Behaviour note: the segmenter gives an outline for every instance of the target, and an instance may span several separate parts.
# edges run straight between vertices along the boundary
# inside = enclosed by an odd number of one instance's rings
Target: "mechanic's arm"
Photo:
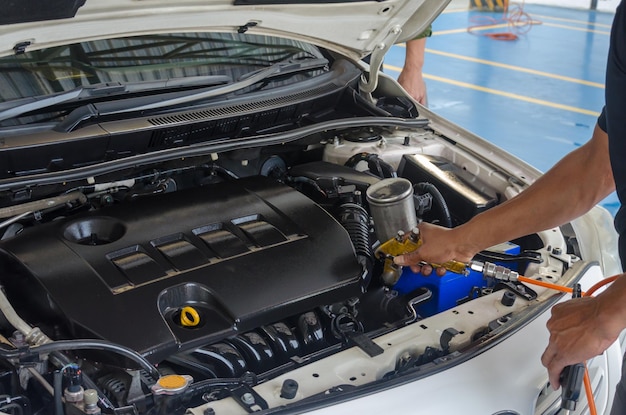
[[[472,218],[469,222],[452,229],[448,229],[425,223],[420,224],[420,228],[423,244],[421,248],[412,253],[396,257],[395,262],[400,265],[412,265],[413,271],[418,271],[420,261],[435,263],[442,263],[451,260],[467,262],[478,252],[494,245],[526,235],[561,225],[585,213],[614,190],[615,186],[610,165],[607,134],[596,125],[591,139],[584,145],[570,153],[528,188],[514,198]],[[428,266],[421,271],[426,274],[431,273]],[[438,273],[442,274],[446,270],[438,269]]]
[[[423,105],[426,105],[426,86],[424,81],[422,72],[424,63],[425,46],[426,42],[426,37],[420,37],[406,42],[405,63],[399,76],[398,81],[403,88],[418,102]]]

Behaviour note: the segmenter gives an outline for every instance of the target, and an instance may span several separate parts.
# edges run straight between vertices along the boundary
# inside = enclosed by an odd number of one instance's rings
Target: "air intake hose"
[[[346,203],[340,206],[340,211],[339,218],[340,222],[347,231],[354,246],[358,261],[363,266],[363,286],[367,287],[371,278],[374,261],[373,251],[371,247],[369,235],[370,234],[369,215],[363,207],[354,203]]]

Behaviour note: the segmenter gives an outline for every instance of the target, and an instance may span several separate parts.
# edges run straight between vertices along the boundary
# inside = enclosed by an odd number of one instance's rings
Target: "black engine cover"
[[[146,354],[151,361],[158,362],[173,353],[197,347],[316,307],[359,295],[361,291],[361,272],[348,234],[334,218],[312,201],[291,188],[261,176],[196,189],[149,197],[27,229],[19,235],[0,244],[1,280],[12,303],[25,320],[48,327],[59,325],[72,336],[106,339]],[[190,305],[200,314],[200,321],[191,328],[180,323],[180,309]]]

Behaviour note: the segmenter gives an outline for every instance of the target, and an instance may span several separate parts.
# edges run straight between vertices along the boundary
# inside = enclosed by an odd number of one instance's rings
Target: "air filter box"
[[[450,161],[442,157],[422,154],[404,155],[398,169],[398,176],[409,179],[413,184],[424,182],[433,184],[441,193],[448,206],[452,216],[453,226],[466,222],[475,215],[496,205],[498,201],[497,193],[493,189],[470,173],[457,166]]]

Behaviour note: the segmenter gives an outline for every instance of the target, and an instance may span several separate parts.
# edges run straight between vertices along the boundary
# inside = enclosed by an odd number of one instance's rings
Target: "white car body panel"
[[[546,387],[547,373],[539,360],[550,336],[545,326],[550,315],[549,307],[559,295],[549,290],[536,288],[540,299],[529,301],[519,298],[511,308],[500,303],[501,291],[485,295],[374,338],[385,353],[370,358],[361,348],[340,345],[342,349],[303,366],[299,356],[293,357],[298,367],[264,380],[252,388],[269,404],[269,412],[329,414],[388,414],[551,415],[557,414],[559,395]],[[393,42],[408,40],[423,31],[447,5],[448,1],[428,0],[396,0],[309,4],[254,4],[233,6],[232,2],[192,0],[176,2],[161,0],[88,0],[73,18],[0,26],[0,57],[15,55],[15,45],[24,44],[27,52],[77,42],[153,34],[208,32],[245,33],[293,39],[313,44],[347,60],[362,70],[361,99],[373,106],[380,97],[391,96],[411,100],[396,80],[358,60],[369,54],[383,55]],[[323,160],[342,167],[356,153],[376,154],[397,170],[404,155],[419,154],[441,157],[498,191],[499,203],[517,195],[537,180],[541,172],[492,144],[446,120],[416,103],[420,118],[428,121],[423,128],[388,127],[376,141],[345,140],[338,136],[308,144],[306,150],[323,150]],[[585,290],[605,277],[622,272],[616,248],[617,240],[610,214],[599,206],[570,224],[536,233],[542,247],[536,250],[543,262],[530,264],[525,275],[567,285],[580,281]],[[622,351],[617,342],[589,364],[599,413],[609,414],[614,389],[621,375]],[[406,375],[388,385],[381,381],[403,358],[419,355],[428,347],[438,347],[443,332],[449,328],[460,331],[450,342],[452,353],[437,360],[444,370]],[[220,397],[205,404],[186,407],[187,415],[235,415],[249,412],[231,397]],[[93,186],[96,192],[133,186],[141,181],[134,178],[116,177],[109,182],[99,182],[90,175],[81,178],[83,187]],[[514,318],[503,322],[504,329],[474,340],[472,336],[495,320],[506,317],[512,311]],[[328,391],[342,385],[362,386],[366,393],[334,397]],[[281,398],[281,386],[289,378],[300,385],[295,399]],[[325,392],[331,399],[316,406],[288,406]],[[193,153],[215,162],[228,159],[207,147],[205,153]],[[367,85],[376,88],[373,92],[363,86],[369,69],[378,79]],[[232,157],[237,167],[247,168],[251,160]],[[583,399],[575,415],[588,413]],[[184,162],[188,157],[178,156],[166,161]],[[145,123],[143,132],[149,133],[155,125]],[[132,155],[140,166],[144,154]],[[203,149],[201,143],[192,143],[191,150]],[[173,130],[185,123],[177,121],[169,125]],[[312,141],[323,132],[318,131],[306,138]],[[90,125],[83,131],[89,131],[104,127]],[[571,253],[574,239],[579,256]],[[541,315],[532,314],[535,308],[541,309]],[[239,330],[235,320],[233,332]],[[251,251],[263,251],[256,246]]]
[[[36,49],[81,41],[123,36],[133,36],[150,33],[163,33],[205,31],[234,31],[250,22],[255,22],[256,26],[249,28],[249,33],[272,35],[307,41],[357,59],[378,48],[389,48],[385,41],[392,31],[398,31],[399,40],[410,39],[423,31],[432,20],[444,9],[448,2],[436,0],[390,0],[383,3],[372,1],[341,3],[233,6],[232,2],[189,0],[173,4],[167,0],[110,0],[100,1],[88,0],[73,19],[52,20],[47,22],[32,22],[0,27],[0,56],[14,54],[13,47],[20,42],[32,42],[31,48]],[[335,19],[341,19],[341,24],[335,24]]]

